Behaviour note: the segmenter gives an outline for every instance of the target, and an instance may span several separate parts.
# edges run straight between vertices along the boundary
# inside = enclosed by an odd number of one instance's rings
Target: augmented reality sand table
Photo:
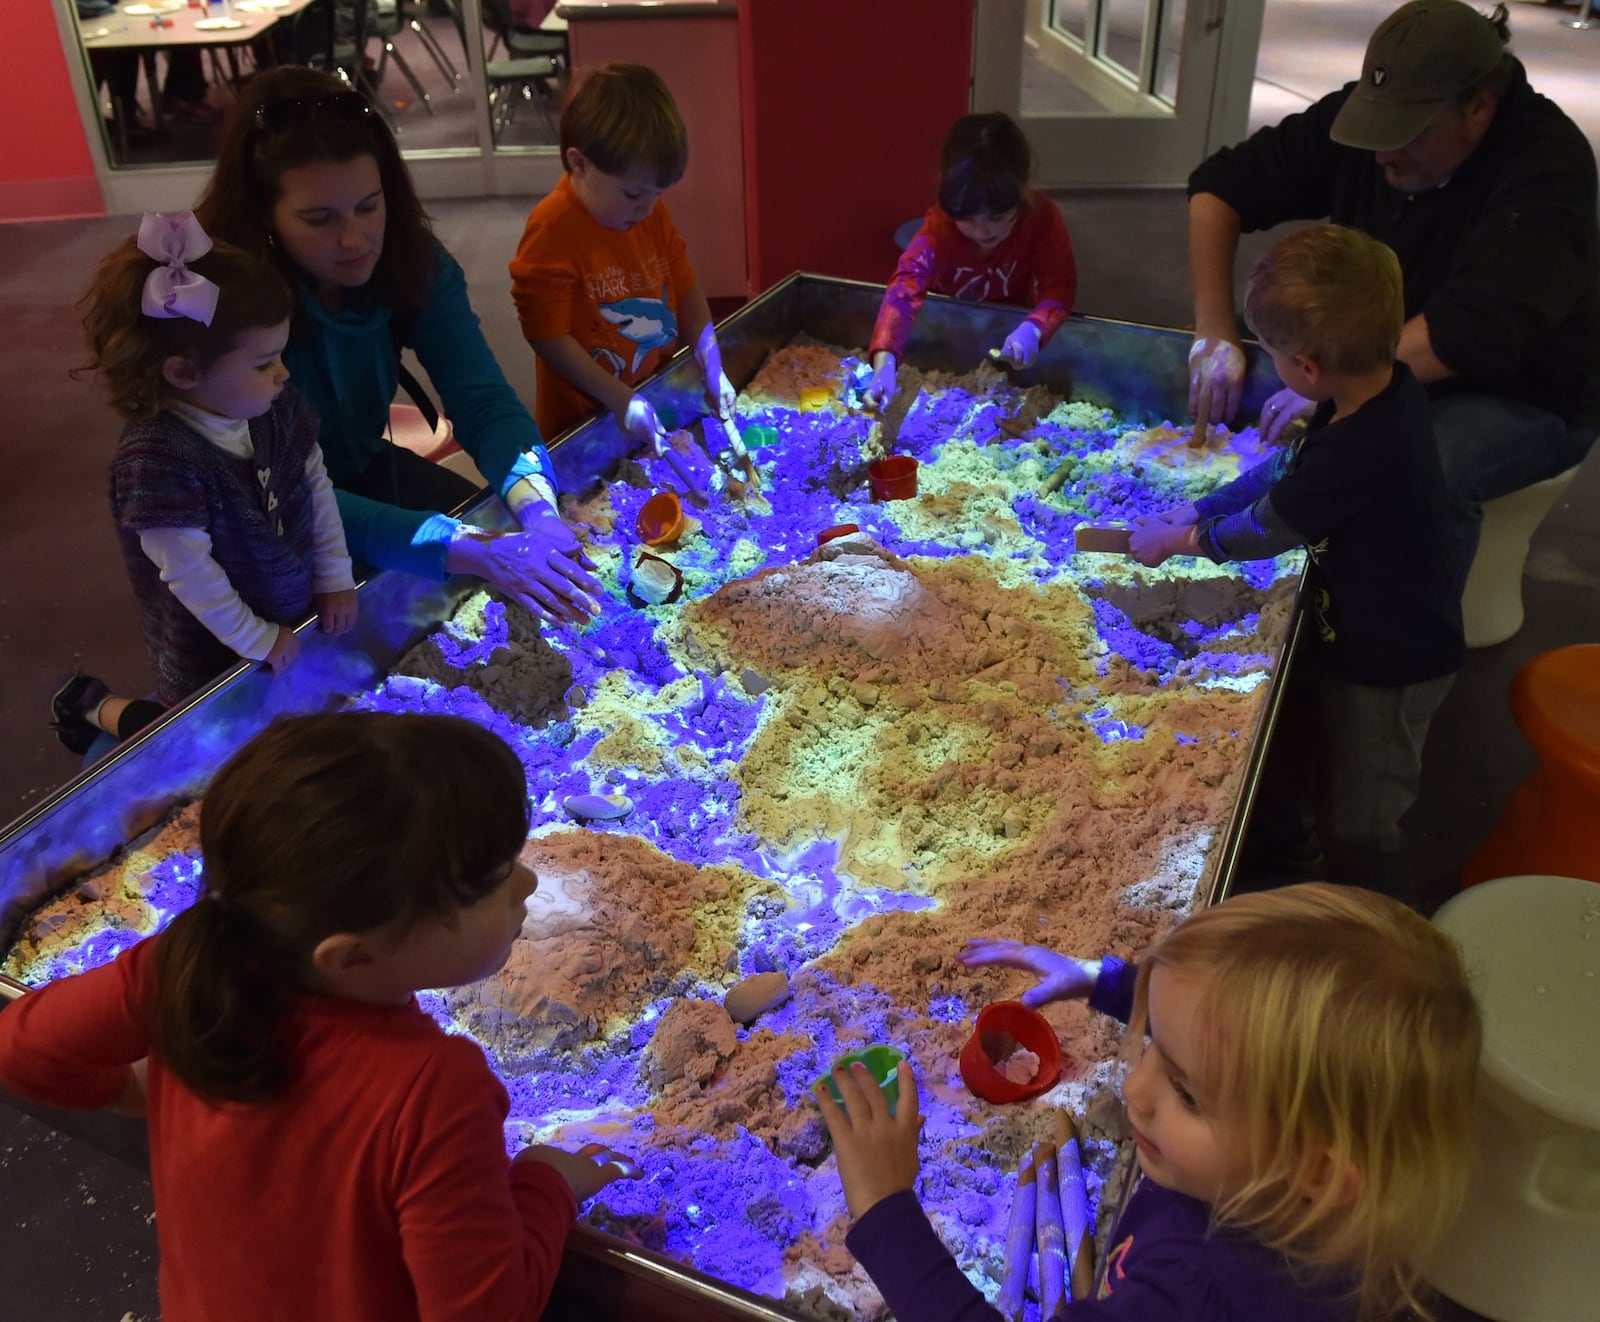
[[[957,382],[902,372],[902,400],[885,423],[855,410],[857,362],[823,346],[797,344],[773,356],[741,399],[741,426],[772,426],[781,443],[759,451],[762,494],[713,494],[674,544],[653,549],[684,574],[684,594],[669,605],[630,605],[625,591],[639,556],[634,516],[662,483],[715,485],[702,450],[634,467],[578,509],[613,596],[593,626],[543,640],[530,617],[478,593],[356,706],[463,714],[501,732],[527,766],[535,828],[525,856],[541,877],[524,932],[503,972],[481,985],[427,998],[431,1011],[482,1041],[513,1094],[512,1141],[601,1139],[638,1157],[644,1178],[607,1189],[588,1218],[744,1287],[824,1313],[873,1315],[878,1297],[843,1248],[844,1204],[809,1084],[837,1054],[872,1041],[896,1045],[914,1061],[925,1103],[923,1199],[965,1270],[993,1292],[1018,1156],[1051,1126],[1040,1106],[990,1107],[965,1091],[955,1063],[979,1009],[1024,987],[1022,975],[962,970],[951,957],[968,936],[1011,936],[1081,953],[1135,954],[1191,903],[1243,777],[1248,744],[1287,622],[1298,558],[1234,569],[1178,560],[1152,572],[1113,556],[1071,554],[1075,525],[1158,510],[1211,490],[1257,457],[1254,435],[1217,434],[1204,452],[1170,429],[1136,433],[1098,409],[1017,391],[988,369]],[[190,812],[123,864],[42,910],[5,968],[33,983],[110,957],[188,902],[197,874]],[[1046,1011],[1062,1037],[1066,1072],[1045,1100],[1088,1112],[1096,1188],[1115,1137],[1115,1029],[1076,1005]],[[921,459],[918,498],[874,505],[865,493],[865,458],[898,430],[895,450]],[[618,821],[575,822],[563,803],[582,795],[624,797],[632,810]],[[860,530],[817,546],[817,532],[845,522]]]

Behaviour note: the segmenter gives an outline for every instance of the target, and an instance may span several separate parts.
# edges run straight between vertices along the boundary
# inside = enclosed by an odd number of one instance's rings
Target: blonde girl
[[[1112,1232],[1099,1297],[1063,1304],[1058,1319],[1139,1319],[1143,1322],[1328,1322],[1388,1318],[1420,1303],[1420,1266],[1450,1224],[1463,1194],[1472,1145],[1470,1111],[1482,1030],[1458,949],[1414,911],[1376,893],[1318,883],[1232,898],[1185,921],[1154,946],[1137,969],[1111,957],[1087,962],[1011,941],[973,941],[960,962],[1027,969],[1040,980],[1024,998],[1032,1004],[1078,996],[1129,1024],[1124,1097],[1142,1178]],[[844,1107],[819,1090],[854,1225],[847,1240],[901,1322],[996,1316],[938,1241],[915,1199],[918,1124],[911,1070],[902,1064],[900,1108],[894,1116],[868,1076],[836,1071]]]

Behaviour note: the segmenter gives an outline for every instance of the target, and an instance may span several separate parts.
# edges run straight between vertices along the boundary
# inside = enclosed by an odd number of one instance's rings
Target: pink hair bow
[[[143,218],[138,232],[137,246],[141,252],[160,263],[147,277],[142,291],[141,310],[145,315],[160,319],[187,318],[209,326],[214,316],[220,291],[215,283],[187,269],[185,263],[197,259],[211,250],[213,245],[190,210],[176,213],[147,212]]]

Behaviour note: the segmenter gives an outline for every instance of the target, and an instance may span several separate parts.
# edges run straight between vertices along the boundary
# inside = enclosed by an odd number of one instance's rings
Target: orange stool
[[[1513,791],[1495,832],[1464,868],[1463,887],[1507,875],[1560,875],[1600,882],[1600,643],[1557,648],[1532,658],[1518,671],[1510,690],[1510,706],[1521,731],[1538,756],[1540,768]]]

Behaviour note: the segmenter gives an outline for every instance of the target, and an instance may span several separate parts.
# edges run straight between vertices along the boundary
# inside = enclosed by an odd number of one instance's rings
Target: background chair
[[[503,44],[510,59],[487,61],[485,71],[490,90],[492,139],[497,143],[506,126],[512,121],[520,102],[534,104],[550,136],[555,137],[556,126],[553,108],[555,101],[554,82],[567,72],[566,34],[527,31],[513,26],[508,0],[483,0],[484,23],[495,39],[489,50],[491,54]]]

